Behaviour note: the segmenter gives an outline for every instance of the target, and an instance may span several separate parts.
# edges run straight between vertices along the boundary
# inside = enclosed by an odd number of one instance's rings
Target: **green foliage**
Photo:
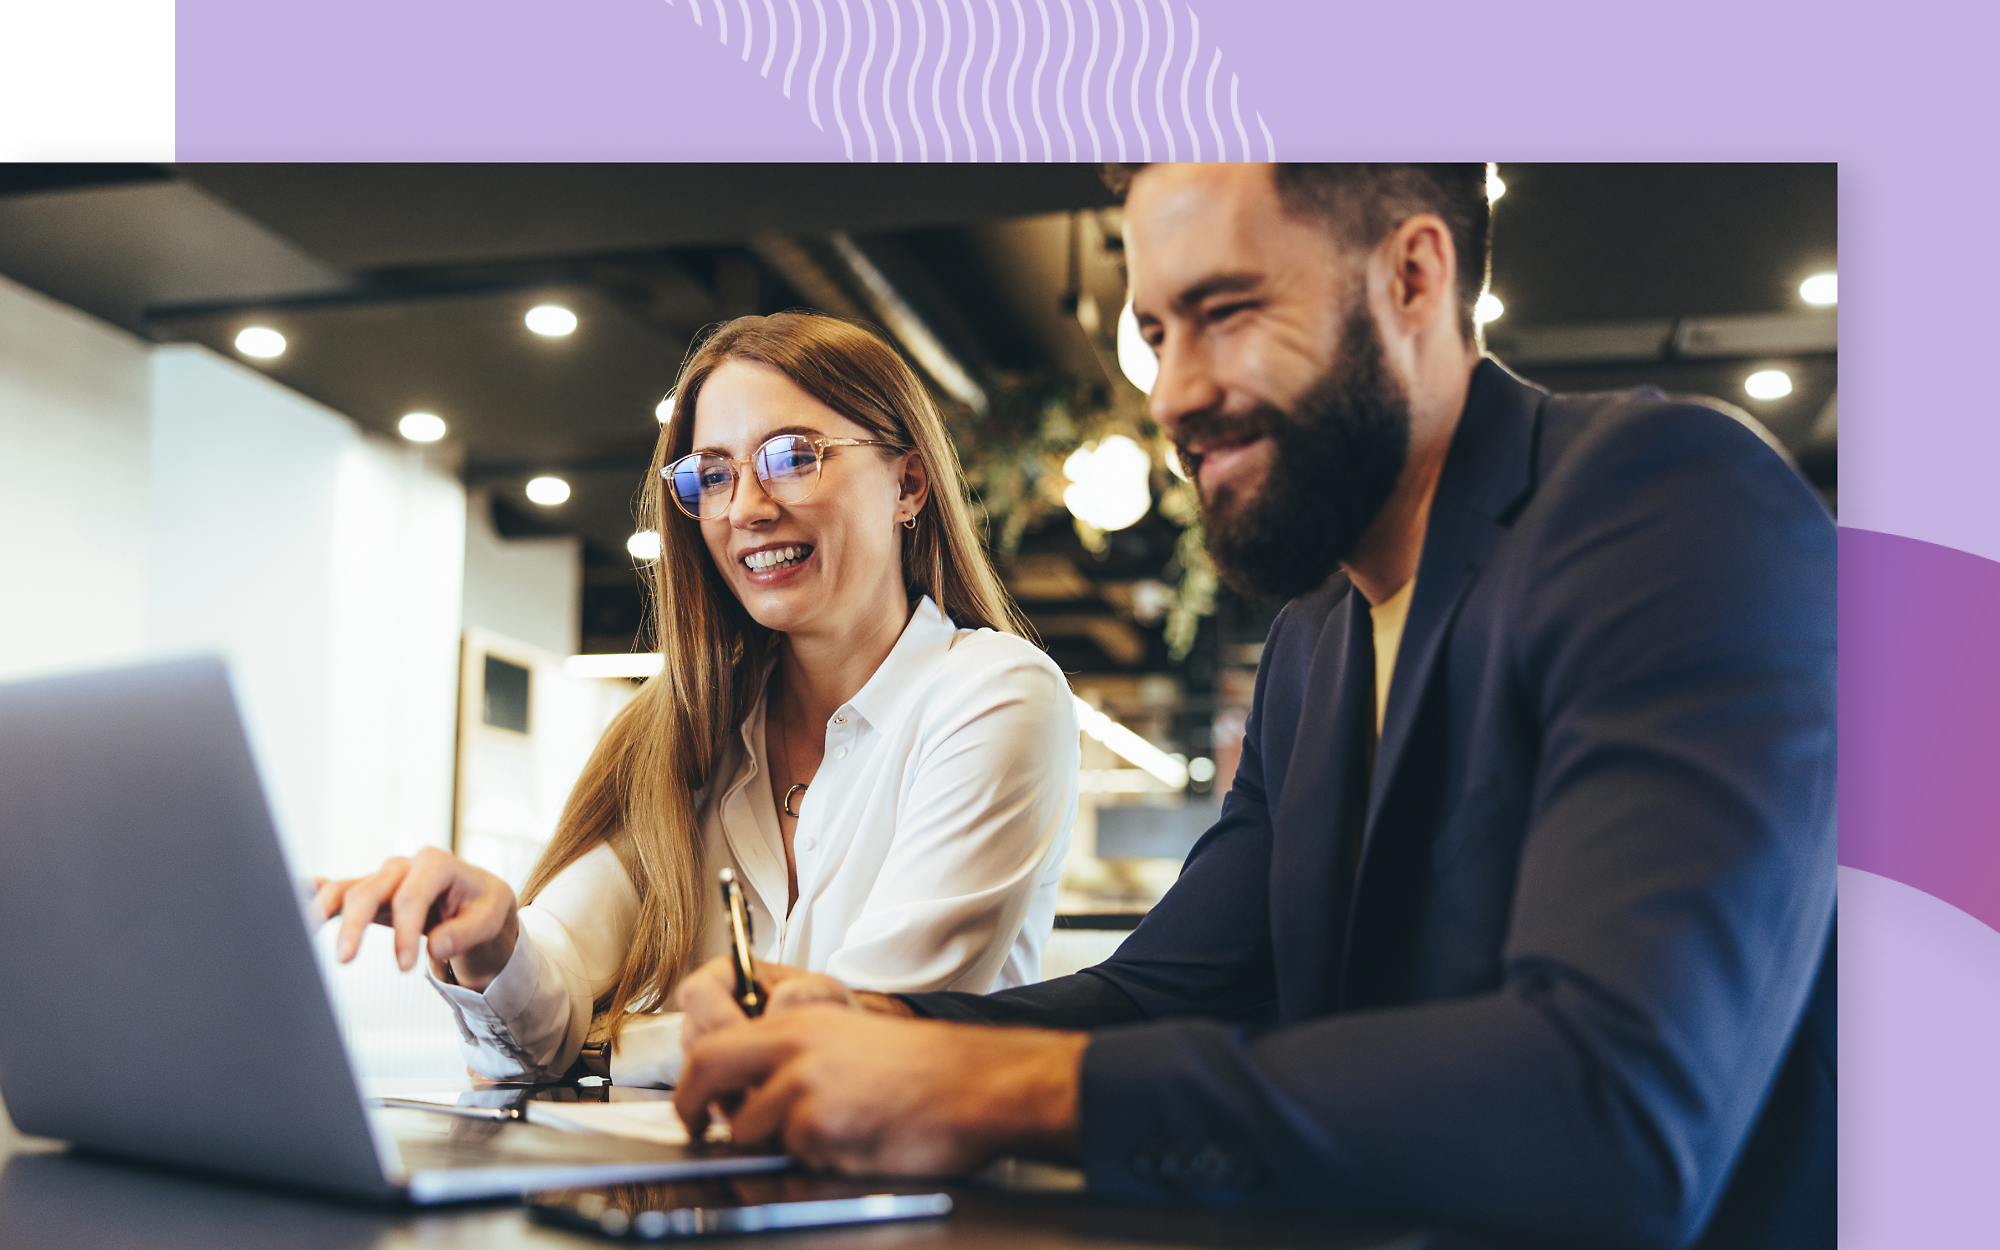
[[[1075,450],[1122,432],[1153,453],[1155,510],[1183,529],[1166,576],[1179,579],[1166,621],[1166,640],[1173,659],[1183,659],[1193,644],[1200,617],[1213,613],[1217,574],[1205,549],[1197,499],[1192,488],[1168,472],[1164,456],[1171,453],[1136,392],[1049,371],[986,378],[989,407],[981,414],[963,408],[949,414],[947,421],[992,553],[1001,560],[1015,555],[1025,532],[1063,509],[1064,462]],[[1086,549],[1101,555],[1107,548],[1106,534],[1072,517],[1074,529]]]

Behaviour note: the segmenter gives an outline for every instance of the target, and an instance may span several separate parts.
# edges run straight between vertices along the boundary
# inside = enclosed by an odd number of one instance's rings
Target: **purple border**
[[[1918,886],[1989,926],[2000,924],[2000,878],[1985,794],[2000,672],[1982,644],[2000,603],[2000,543],[1984,481],[2000,458],[2000,427],[1979,377],[2000,255],[1962,222],[1997,199],[2000,163],[1990,159],[1996,10],[1918,2],[1873,20],[1827,6],[1688,0],[1671,8],[1578,3],[1374,5],[1308,0],[1181,0],[1239,79],[1243,103],[1270,123],[1279,156],[1566,160],[1839,160],[1846,253],[1846,440],[1842,556],[1844,861]],[[599,4],[378,0],[309,8],[221,0],[179,0],[177,53],[179,155],[184,159],[840,159],[858,137],[808,113],[720,43],[719,19],[694,28],[688,6],[717,0],[602,0]],[[1991,1125],[2000,1085],[1984,1046],[1939,1050],[1917,1019],[2000,1021],[2000,982],[1974,974],[1925,976],[1926,967],[1979,968],[1991,927],[1911,920],[1917,910],[1859,906],[1843,917],[1844,967],[1905,969],[1899,995],[1883,989],[1894,977],[1859,977],[1843,996],[1843,1037],[1862,1042],[1843,1068],[1843,1108],[1901,1105],[1890,1095],[1916,1066],[1936,1091],[1898,1123],[1896,1157],[1844,1153],[1843,1202],[1869,1166],[1866,1221],[1843,1220],[1844,1245],[1886,1246],[1917,1228],[1938,1244],[1980,1244],[1990,1238],[1976,1204],[1941,1202],[1938,1177],[1992,1175],[2000,1153]],[[1058,95],[1014,93],[1049,126]]]

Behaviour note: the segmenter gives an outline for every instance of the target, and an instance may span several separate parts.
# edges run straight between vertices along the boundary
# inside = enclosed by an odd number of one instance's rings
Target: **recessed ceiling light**
[[[647,561],[656,560],[660,557],[662,550],[661,537],[656,531],[644,530],[635,533],[628,538],[626,545],[628,551],[634,558]]]
[[[1833,272],[1824,272],[1815,274],[1807,278],[1800,284],[1799,293],[1802,299],[1808,304],[1821,307],[1835,305],[1837,301],[1837,275]]]
[[[1476,324],[1483,325],[1496,320],[1504,315],[1505,305],[1500,299],[1489,291],[1481,294],[1475,304],[1474,319]]]
[[[401,418],[398,428],[403,437],[414,442],[434,442],[442,438],[446,432],[446,426],[442,419],[433,414],[425,412],[412,412]]]
[[[241,354],[259,358],[274,358],[286,351],[287,343],[283,335],[271,328],[260,326],[244,328],[235,338],[234,345]]]
[[[1745,392],[1752,398],[1766,400],[1781,398],[1791,393],[1793,386],[1792,380],[1785,371],[1777,369],[1759,370],[1749,376],[1744,383]]]
[[[577,319],[574,313],[567,308],[556,305],[540,305],[531,309],[526,315],[526,324],[531,331],[544,336],[555,337],[566,336],[576,329]]]
[[[525,493],[531,501],[544,506],[552,506],[561,504],[567,501],[571,493],[570,485],[562,478],[544,475],[533,478],[526,484]]]
[[[1486,183],[1489,205],[1501,198],[1505,194],[1506,185],[1497,174],[1497,166],[1489,166]]]
[[[1132,303],[1129,298],[1120,315],[1117,336],[1117,355],[1121,369],[1134,386],[1149,395],[1157,378],[1159,363],[1155,351],[1145,340],[1138,326]]]
[[[656,419],[663,425],[671,421],[675,406],[675,395],[671,393],[660,401],[655,410]]]
[[[1187,763],[1189,777],[1193,782],[1206,784],[1215,778],[1217,770],[1213,760],[1207,757],[1197,757]]]

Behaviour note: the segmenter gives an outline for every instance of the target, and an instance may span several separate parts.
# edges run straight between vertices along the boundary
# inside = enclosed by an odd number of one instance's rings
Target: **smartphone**
[[[660,1240],[939,1217],[952,1213],[953,1201],[946,1193],[855,1193],[855,1182],[805,1176],[743,1177],[648,1185],[625,1185],[533,1193],[525,1198],[531,1217],[543,1223],[620,1238]]]

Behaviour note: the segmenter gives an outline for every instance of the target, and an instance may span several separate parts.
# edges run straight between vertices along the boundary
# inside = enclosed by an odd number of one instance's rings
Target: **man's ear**
[[[1442,315],[1457,329],[1457,260],[1449,227],[1436,214],[1424,213],[1412,216],[1394,230],[1385,244],[1390,268],[1390,312],[1406,332],[1413,331]]]

